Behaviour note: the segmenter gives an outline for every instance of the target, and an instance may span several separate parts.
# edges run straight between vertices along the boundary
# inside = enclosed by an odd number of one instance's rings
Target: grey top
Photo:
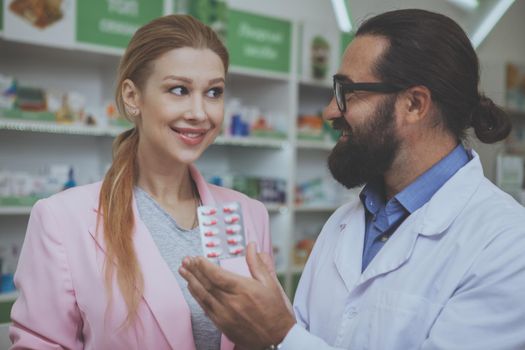
[[[146,192],[138,187],[136,187],[134,192],[140,217],[149,231],[161,255],[169,266],[177,281],[183,293],[185,299],[191,311],[191,321],[194,339],[197,350],[220,350],[221,333],[207,316],[188,290],[187,283],[179,274],[178,270],[184,257],[189,255],[193,256],[202,255],[201,239],[199,234],[198,227],[190,230],[186,230],[177,225],[176,221]]]

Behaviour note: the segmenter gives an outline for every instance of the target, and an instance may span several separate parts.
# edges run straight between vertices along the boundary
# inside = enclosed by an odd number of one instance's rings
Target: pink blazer
[[[12,309],[10,335],[13,345],[11,349],[142,349],[164,349],[195,350],[190,318],[190,311],[175,277],[161,256],[150,234],[138,215],[135,201],[133,207],[135,218],[134,246],[145,281],[144,295],[138,309],[139,322],[128,328],[120,328],[126,316],[125,304],[115,280],[113,284],[113,297],[109,313],[105,313],[109,301],[104,284],[103,267],[105,259],[105,250],[102,232],[96,233],[96,216],[101,182],[66,191],[40,201],[33,207],[14,282],[21,293]],[[207,184],[195,168],[191,166],[190,170],[204,205],[218,202],[239,201],[242,206],[247,241],[255,241],[259,250],[271,254],[268,213],[263,204],[235,191]],[[247,270],[245,259],[238,259],[230,264],[230,268],[236,270]],[[221,339],[221,350],[233,349],[233,344],[223,335]]]

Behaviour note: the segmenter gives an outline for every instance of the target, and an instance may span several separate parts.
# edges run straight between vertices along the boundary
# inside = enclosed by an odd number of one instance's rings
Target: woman
[[[35,349],[230,349],[234,347],[215,327],[192,298],[177,270],[184,255],[201,255],[196,209],[200,204],[209,205],[222,202],[239,201],[242,207],[247,241],[255,241],[261,251],[271,254],[267,212],[262,204],[234,191],[206,184],[193,164],[219,133],[223,121],[225,76],[228,65],[228,52],[211,29],[189,16],[169,15],[155,20],[139,29],[133,37],[120,63],[116,99],[119,112],[135,124],[134,128],[121,134],[115,141],[113,163],[102,182],[72,189],[38,202],[33,208],[15,279],[20,295],[13,307],[10,334],[14,349],[28,348]],[[244,270],[243,259],[231,262],[232,269]]]

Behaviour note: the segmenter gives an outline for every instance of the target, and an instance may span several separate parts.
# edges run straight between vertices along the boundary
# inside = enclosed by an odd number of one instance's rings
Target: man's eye
[[[224,88],[213,88],[209,90],[208,89],[207,95],[208,97],[213,98],[218,98],[222,96],[224,90],[222,89]]]
[[[170,92],[178,96],[180,96],[184,95],[188,93],[188,90],[183,86],[177,86],[170,89]]]

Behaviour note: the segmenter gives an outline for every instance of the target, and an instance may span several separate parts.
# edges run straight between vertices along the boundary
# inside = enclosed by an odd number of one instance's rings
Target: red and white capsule
[[[244,248],[242,247],[232,247],[234,248],[230,248],[229,251],[230,255],[238,255],[243,253],[244,252]]]
[[[234,225],[226,226],[225,230],[228,235],[233,235],[239,233],[241,230],[241,226],[236,224],[237,225]]]
[[[229,245],[236,245],[242,242],[242,240],[243,240],[241,235],[233,235],[235,236],[228,237],[227,240],[226,240]]]
[[[224,206],[223,208],[223,212],[226,213],[232,213],[239,210],[239,204],[237,203],[231,203],[229,204]]]
[[[200,214],[207,216],[211,215],[215,215],[217,212],[217,208],[210,206],[203,206],[199,207]]]
[[[217,225],[218,222],[216,218],[214,217],[210,217],[212,218],[209,218],[202,220],[202,225],[207,226],[212,226]]]
[[[205,246],[208,248],[212,248],[219,247],[220,245],[220,240],[218,239],[212,239],[205,242]]]
[[[225,217],[224,220],[226,224],[234,224],[239,222],[240,220],[240,216],[237,214],[233,214]]]
[[[213,250],[206,253],[206,257],[209,258],[217,258],[221,256],[222,255],[222,251],[219,249],[215,249],[217,250]]]
[[[207,228],[203,231],[203,235],[206,237],[213,237],[218,235],[219,231],[217,228],[215,228],[209,227],[211,228]]]

